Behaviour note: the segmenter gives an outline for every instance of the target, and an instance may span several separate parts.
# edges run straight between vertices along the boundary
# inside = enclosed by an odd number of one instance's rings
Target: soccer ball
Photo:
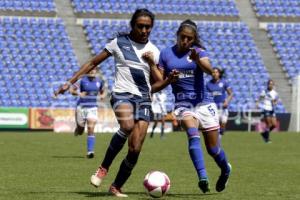
[[[146,191],[150,196],[155,198],[159,198],[166,194],[170,188],[170,180],[168,176],[163,172],[159,171],[152,171],[148,173],[147,173],[144,179],[144,180],[143,184],[146,190]]]

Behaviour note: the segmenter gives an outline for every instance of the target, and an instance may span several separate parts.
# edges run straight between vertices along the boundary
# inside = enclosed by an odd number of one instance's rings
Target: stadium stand
[[[270,38],[270,41],[273,46],[273,49],[276,53],[285,72],[291,83],[292,79],[297,75],[300,74],[300,42],[299,44],[300,36],[300,24],[294,24],[288,23],[290,24],[276,23],[269,23],[267,26],[268,37]]]
[[[32,12],[36,11],[43,12],[55,12],[55,4],[53,0],[1,0],[0,3],[0,10],[22,11],[32,11]]]
[[[79,68],[77,61],[63,23],[61,19],[45,18],[20,18],[14,17],[10,18],[6,17],[0,19],[0,42],[1,46],[0,53],[0,87],[3,92],[0,98],[1,106],[14,107],[32,107],[69,106],[73,106],[75,102],[73,97],[67,95],[61,100],[55,101],[53,106],[52,96],[53,92],[51,89],[53,84],[62,81],[71,76],[73,72]]]
[[[229,111],[237,111],[241,109],[249,109],[254,105],[250,104],[255,101],[261,91],[265,86],[265,84],[269,77],[261,58],[257,50],[249,30],[247,26],[243,23],[237,22],[198,22],[199,32],[204,44],[210,53],[211,60],[213,66],[217,66],[226,69],[227,78],[232,86],[236,95],[229,107]],[[84,20],[83,25],[88,40],[91,45],[92,53],[97,54],[103,48],[108,39],[113,37],[118,31],[123,32],[127,30],[128,21],[124,20],[117,20],[104,19],[100,20]],[[151,34],[151,40],[161,49],[175,43],[175,34],[180,22],[180,21],[157,20],[154,29]],[[109,60],[100,67],[108,84],[108,88],[111,89],[113,82],[114,65],[113,60]],[[278,107],[278,112],[286,112],[281,102]]]
[[[137,8],[146,7],[152,11],[157,14],[164,14],[181,15],[185,14],[192,15],[209,15],[230,16],[234,16],[238,17],[239,13],[233,0],[200,0],[196,1],[190,0],[123,0],[119,1],[113,0],[72,0],[75,12],[80,13],[115,13],[119,14],[126,13],[131,13]]]
[[[244,110],[251,107],[250,103],[256,99],[259,93],[264,87],[269,75],[262,61],[247,24],[233,20],[229,22],[222,21],[222,16],[239,17],[239,12],[234,0],[201,0],[197,1],[191,0],[141,0],[71,0],[75,13],[94,13],[100,20],[85,19],[83,25],[87,39],[90,45],[92,54],[98,53],[104,46],[109,38],[112,38],[117,31],[127,31],[128,20],[114,20],[125,14],[130,14],[138,7],[147,7],[159,16],[170,15],[174,19],[180,20],[180,16],[198,16],[200,21],[201,16],[208,16],[208,21],[198,22],[199,30],[204,44],[210,53],[213,66],[225,68],[227,76],[235,92],[235,96],[230,107],[230,111],[238,111],[242,106]],[[0,21],[0,91],[5,92],[0,98],[1,106],[32,107],[74,107],[75,99],[69,95],[62,95],[60,99],[55,101],[51,99],[52,91],[50,91],[51,85],[70,77],[79,66],[61,18],[43,18],[33,17],[29,18],[3,17]],[[5,0],[0,2],[0,13],[7,11],[12,11],[14,15],[19,15],[18,11],[28,11],[33,16],[56,12],[55,0]],[[151,36],[152,41],[161,49],[175,42],[175,33],[180,21],[172,20],[158,20]],[[257,11],[260,6],[269,3],[273,11],[278,7],[283,6],[283,10],[277,9],[281,14],[293,6],[291,13],[297,14],[299,3],[292,0],[268,1],[252,0],[251,2]],[[101,65],[102,74],[108,85],[110,91],[114,81],[114,61],[110,59]],[[297,67],[298,60],[293,59],[289,60],[282,58],[295,47],[287,47],[286,53],[280,53],[284,51],[276,46],[276,36],[272,36],[272,42],[284,66],[291,64]],[[286,111],[281,102],[277,108],[280,113]],[[112,14],[109,19],[102,19],[108,13]],[[295,49],[296,58],[299,53]],[[215,16],[220,18],[216,20]]]
[[[300,17],[300,1],[296,0],[251,0],[251,2],[256,13],[258,17],[262,16],[271,17]]]

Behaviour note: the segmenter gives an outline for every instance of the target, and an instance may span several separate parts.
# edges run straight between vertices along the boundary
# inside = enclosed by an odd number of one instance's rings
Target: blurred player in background
[[[103,179],[107,174],[114,159],[121,150],[128,138],[128,151],[120,166],[115,179],[109,189],[109,193],[117,197],[127,197],[128,195],[124,194],[121,189],[130,176],[132,171],[138,160],[147,131],[150,119],[151,104],[150,93],[158,91],[169,84],[176,77],[176,72],[172,72],[168,78],[163,80],[161,75],[157,67],[159,56],[159,50],[149,39],[150,33],[154,24],[154,17],[153,13],[146,9],[137,9],[130,20],[131,29],[130,33],[121,33],[115,38],[109,42],[101,52],[81,67],[69,81],[60,87],[55,93],[57,95],[67,90],[69,83],[73,83],[83,74],[88,72],[93,69],[102,62],[111,56],[115,58],[116,67],[115,80],[114,86],[112,91],[111,104],[119,124],[120,128],[113,136],[107,149],[105,156],[95,174],[91,176],[90,180],[92,185],[99,187]]]
[[[219,68],[213,68],[212,77],[212,78],[207,84],[208,91],[209,91],[213,94],[214,100],[217,106],[219,113],[220,128],[219,131],[220,135],[223,135],[225,131],[229,113],[228,110],[228,106],[233,96],[233,93],[231,88],[228,84],[223,78],[224,71]]]
[[[227,160],[225,153],[221,147],[219,139],[219,118],[217,108],[213,100],[213,96],[207,90],[204,79],[204,73],[212,74],[212,70],[206,50],[201,44],[199,38],[196,24],[190,20],[186,20],[181,23],[177,33],[177,42],[174,46],[168,47],[162,50],[160,55],[159,66],[161,72],[165,77],[174,70],[179,71],[179,80],[171,84],[173,93],[175,97],[175,113],[181,124],[186,131],[188,140],[189,153],[198,175],[199,180],[198,185],[202,192],[206,193],[210,191],[208,178],[205,167],[198,128],[200,127],[203,133],[207,150],[221,169],[221,174],[216,184],[216,189],[219,193],[225,189],[231,171],[231,167]]]
[[[150,138],[152,138],[154,134],[154,131],[158,123],[161,122],[161,133],[160,137],[163,138],[164,136],[165,117],[167,114],[166,106],[166,102],[167,98],[166,93],[162,90],[158,92],[153,94],[152,99],[152,106],[153,118],[154,122],[151,133],[150,134]]]
[[[102,95],[104,91],[104,82],[97,77],[97,70],[93,68],[87,75],[82,77],[77,83],[70,87],[70,93],[75,96],[79,97],[77,104],[75,117],[76,121],[76,128],[74,132],[74,136],[83,135],[85,128],[86,123],[87,125],[87,158],[93,158],[94,154],[95,138],[94,129],[97,122],[98,114],[98,110],[97,99],[99,94]]]
[[[257,108],[259,108],[261,104],[263,119],[263,120],[266,124],[266,128],[265,128],[264,132],[260,133],[263,139],[266,143],[271,143],[270,137],[270,133],[276,126],[276,117],[275,108],[279,98],[278,99],[278,94],[274,89],[274,81],[270,79],[267,83],[267,89],[262,91],[258,100],[256,103]]]

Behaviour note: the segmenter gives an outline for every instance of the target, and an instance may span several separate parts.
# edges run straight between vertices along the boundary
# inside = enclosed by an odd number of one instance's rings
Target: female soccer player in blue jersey
[[[212,70],[206,50],[200,43],[198,36],[197,27],[195,23],[191,20],[187,20],[182,22],[177,32],[177,43],[173,46],[165,48],[161,52],[159,62],[159,67],[162,74],[165,77],[174,70],[179,71],[179,80],[171,84],[175,98],[175,113],[182,126],[186,131],[188,139],[189,153],[199,178],[198,186],[205,193],[210,191],[208,179],[204,163],[203,153],[201,148],[200,135],[198,131],[198,126],[202,130],[204,137],[207,150],[221,169],[221,174],[216,184],[216,190],[219,192],[225,189],[231,170],[231,166],[227,161],[225,153],[220,146],[218,128],[219,130],[219,121],[218,112],[212,96],[207,90],[204,80],[204,72],[212,75]]]
[[[228,106],[233,96],[233,93],[231,87],[229,86],[227,81],[223,79],[223,75],[224,71],[219,68],[213,68],[212,77],[212,78],[207,84],[207,88],[209,92],[211,92],[214,98],[214,102],[216,103],[219,113],[219,115],[220,127],[219,132],[222,136],[225,130],[228,118],[229,113],[228,112]]]
[[[71,94],[79,97],[77,104],[75,117],[77,126],[74,132],[74,136],[82,135],[84,131],[86,123],[87,125],[88,132],[87,141],[87,158],[93,158],[94,156],[95,136],[94,131],[98,116],[98,110],[97,99],[98,95],[102,95],[104,91],[104,82],[96,76],[97,74],[97,70],[93,69],[85,76],[81,78],[78,82],[78,84],[74,84],[70,89]]]
[[[111,104],[117,118],[120,128],[112,138],[108,147],[106,153],[102,162],[95,174],[91,176],[91,184],[96,187],[100,186],[103,179],[106,175],[115,157],[120,151],[128,138],[128,152],[121,164],[116,177],[109,190],[112,195],[119,197],[128,197],[121,190],[121,188],[130,176],[133,169],[137,162],[147,131],[150,118],[151,101],[150,96],[150,91],[155,92],[167,85],[174,78],[176,78],[176,72],[172,72],[168,78],[163,80],[157,66],[159,58],[159,51],[155,45],[148,39],[154,23],[154,16],[148,9],[137,9],[130,20],[131,31],[127,34],[121,34],[107,44],[102,52],[97,55],[88,62],[82,66],[78,72],[54,93],[57,95],[66,91],[70,83],[72,84],[83,74],[87,73],[109,57],[114,56],[116,65],[115,82],[112,93]]]

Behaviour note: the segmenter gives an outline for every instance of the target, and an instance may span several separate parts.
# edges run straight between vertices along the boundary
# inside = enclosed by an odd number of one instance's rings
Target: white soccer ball
[[[159,171],[152,171],[148,173],[147,173],[144,179],[144,180],[143,184],[145,188],[147,193],[152,197],[157,198],[159,198],[163,196],[167,193],[170,188],[170,180],[168,176],[163,172]]]

